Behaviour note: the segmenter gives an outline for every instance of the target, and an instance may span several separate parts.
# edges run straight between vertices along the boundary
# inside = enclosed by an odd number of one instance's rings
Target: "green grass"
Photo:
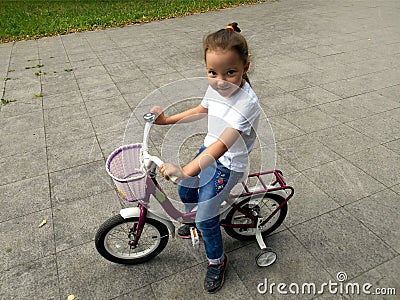
[[[31,0],[24,1],[20,0],[8,1],[0,0],[0,43],[24,39],[30,39],[73,32],[121,26],[129,24],[140,23],[181,16],[229,7],[265,1],[247,0],[136,0],[132,1],[122,0]]]

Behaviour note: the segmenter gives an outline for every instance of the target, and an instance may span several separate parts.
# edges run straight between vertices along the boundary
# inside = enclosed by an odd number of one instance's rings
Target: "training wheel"
[[[273,250],[269,249],[265,249],[257,255],[256,260],[257,265],[260,267],[266,267],[272,265],[277,259],[277,255]]]

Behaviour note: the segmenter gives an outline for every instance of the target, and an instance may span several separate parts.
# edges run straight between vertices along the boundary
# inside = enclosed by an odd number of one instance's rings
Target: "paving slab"
[[[365,299],[367,295],[322,289],[330,282],[344,285],[371,283],[374,294],[367,299],[397,299],[395,294],[377,295],[379,287],[400,293],[399,266],[400,257],[398,209],[400,189],[400,42],[399,1],[340,1],[283,0],[265,2],[150,23],[0,44],[0,97],[11,102],[0,104],[0,263],[0,299],[65,299],[73,293],[79,299],[312,299]],[[193,104],[196,99],[177,99],[184,89],[176,85],[177,80],[206,76],[202,50],[203,37],[233,21],[238,22],[250,46],[252,62],[249,75],[266,117],[250,162],[252,170],[259,170],[259,164],[279,167],[295,190],[284,225],[264,240],[278,253],[278,262],[267,268],[258,268],[254,260],[260,249],[254,241],[240,242],[223,233],[223,240],[230,262],[224,287],[215,295],[207,295],[202,288],[206,263],[204,247],[194,251],[189,241],[171,237],[165,250],[148,263],[131,266],[117,265],[102,258],[95,249],[94,240],[95,232],[104,221],[129,204],[120,202],[105,168],[105,160],[113,150],[123,144],[140,142],[142,138],[142,114],[157,104],[168,108],[168,112],[178,112]],[[155,127],[151,146],[158,155],[173,154],[175,160],[188,161],[203,136],[191,134],[203,126],[195,124],[191,127]],[[176,199],[176,187],[163,180],[160,184]],[[186,95],[198,96],[198,87],[186,90]],[[301,291],[302,284],[317,291]],[[163,145],[178,141],[180,146]],[[39,227],[44,218],[48,224]],[[277,286],[286,287],[282,293]]]
[[[55,253],[54,242],[53,235],[54,237],[53,227],[52,212],[50,208],[46,208],[46,209],[5,221],[1,223],[1,238],[3,242],[1,246],[1,255],[0,257],[2,265],[1,270],[1,274],[11,270],[15,267],[28,264],[35,261],[49,256]],[[39,226],[43,220],[47,220],[47,224],[39,228]]]
[[[322,190],[339,204],[343,205],[354,202],[384,189],[385,189],[385,186],[377,180],[367,174],[362,170],[356,167],[345,159],[341,159],[323,165],[306,170],[303,173],[307,178],[313,182]]]
[[[0,277],[2,282],[2,288],[0,292],[0,296],[5,299],[38,299],[42,298],[55,299],[63,299],[65,295],[60,296],[58,280],[59,280],[57,264],[55,255],[51,255],[38,259],[32,259],[25,263],[0,273]],[[38,283],[38,275],[46,276],[39,285]]]
[[[51,207],[51,202],[49,198],[50,193],[47,175],[44,174],[39,176],[6,184],[0,186],[1,196],[2,194],[1,203],[2,211],[1,209],[0,220],[3,222],[11,219],[47,209]]]
[[[309,250],[329,273],[334,276],[339,272],[345,272],[351,278],[355,277],[397,256],[397,252],[383,241],[379,236],[372,232],[358,220],[351,215],[347,210],[340,208],[293,227],[290,229],[299,239],[305,248]]]
[[[362,169],[368,174],[373,177],[387,186],[398,184],[400,180],[399,174],[399,170],[398,166],[400,162],[398,154],[388,149],[383,146],[378,146],[363,151],[359,153],[349,156],[347,159],[355,165]],[[359,159],[363,157],[363,160]]]
[[[351,204],[347,208],[353,215],[374,232],[385,242],[398,252],[400,247],[399,241],[398,232],[390,229],[398,226],[399,219],[393,216],[397,210],[397,207],[399,203],[399,199],[398,195],[390,190],[384,190],[359,201]]]

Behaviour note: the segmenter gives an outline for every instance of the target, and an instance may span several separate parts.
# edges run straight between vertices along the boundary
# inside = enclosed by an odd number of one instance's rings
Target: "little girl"
[[[231,23],[227,27],[209,35],[203,40],[204,55],[209,82],[209,86],[203,99],[199,105],[186,111],[170,116],[165,116],[161,108],[157,106],[150,110],[158,115],[155,123],[161,125],[174,124],[180,122],[188,122],[208,116],[208,132],[203,145],[194,159],[182,168],[169,163],[163,164],[160,168],[161,174],[167,179],[171,176],[176,176],[182,180],[178,187],[179,196],[185,204],[185,208],[188,213],[197,205],[196,226],[203,238],[208,262],[207,271],[204,283],[204,289],[209,293],[214,293],[222,287],[228,260],[224,252],[219,221],[219,211],[220,205],[226,198],[231,190],[243,176],[248,164],[248,156],[254,145],[256,137],[256,128],[261,110],[259,106],[258,98],[252,89],[247,74],[250,62],[247,43],[236,23]],[[190,237],[189,224],[185,224],[177,231],[181,237]]]

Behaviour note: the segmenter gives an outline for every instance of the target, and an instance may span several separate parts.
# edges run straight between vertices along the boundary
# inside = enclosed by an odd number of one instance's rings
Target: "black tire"
[[[246,198],[239,202],[238,206],[262,217],[268,217],[286,198],[276,194],[261,194]],[[287,202],[274,216],[270,221],[263,226],[262,235],[264,238],[278,228],[284,220],[287,214]],[[255,240],[255,228],[245,229],[241,228],[223,227],[228,235],[238,240],[245,241]],[[224,223],[229,224],[247,224],[251,223],[251,219],[246,216],[236,209],[237,208],[232,207],[226,217]]]
[[[95,237],[95,246],[100,255],[101,255],[108,260],[115,263],[132,265],[145,262],[155,257],[164,249],[168,242],[169,234],[167,226],[159,221],[151,218],[147,218],[137,247],[133,249],[129,243],[134,239],[135,233],[132,229],[135,223],[137,224],[139,220],[139,217],[134,217],[125,219],[120,215],[115,215],[100,226]]]

